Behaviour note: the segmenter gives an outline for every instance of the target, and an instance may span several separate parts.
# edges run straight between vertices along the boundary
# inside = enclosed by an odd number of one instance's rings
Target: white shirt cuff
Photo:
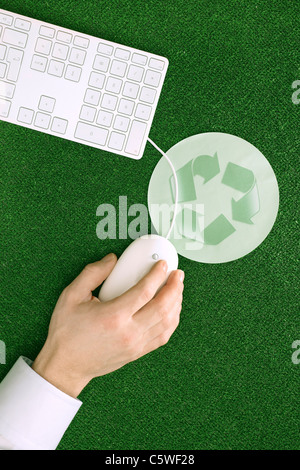
[[[20,357],[0,384],[0,436],[12,444],[14,450],[54,450],[57,446],[66,430],[82,404],[81,401],[66,394],[48,382],[34,371],[31,367],[32,361],[24,357]]]

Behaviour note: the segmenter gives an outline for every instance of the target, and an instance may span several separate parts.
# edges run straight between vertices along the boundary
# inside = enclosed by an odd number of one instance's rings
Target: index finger
[[[114,303],[115,308],[125,310],[132,315],[136,312],[151,300],[166,279],[167,273],[167,264],[165,260],[160,260],[152,267],[148,274],[145,275],[139,282],[124,293],[110,302]]]

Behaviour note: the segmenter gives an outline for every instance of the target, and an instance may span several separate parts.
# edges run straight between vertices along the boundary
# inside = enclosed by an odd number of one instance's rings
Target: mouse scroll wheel
[[[154,260],[158,260],[159,259],[159,255],[156,253],[155,252],[152,256],[152,257]]]

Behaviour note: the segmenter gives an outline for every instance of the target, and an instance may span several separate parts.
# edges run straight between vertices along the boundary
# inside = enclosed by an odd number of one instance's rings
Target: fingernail
[[[184,273],[182,270],[179,270],[179,278],[181,282],[183,282],[185,274]]]
[[[115,254],[113,253],[109,253],[109,254],[105,256],[102,260],[102,261],[107,262],[113,261],[112,260],[115,256]]]
[[[163,268],[164,272],[166,272],[168,267],[168,266],[166,262],[167,261],[163,261]]]

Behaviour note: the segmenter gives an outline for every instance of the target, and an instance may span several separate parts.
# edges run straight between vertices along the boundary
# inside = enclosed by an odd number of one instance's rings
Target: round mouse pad
[[[221,263],[231,261],[244,256],[259,246],[269,233],[276,219],[279,203],[279,192],[276,177],[269,163],[260,151],[250,143],[233,135],[222,133],[204,133],[187,138],[178,143],[166,152],[175,167],[178,181],[178,205],[175,223],[170,239],[180,255],[193,260],[206,263]],[[162,157],[156,166],[150,180],[148,191],[148,205],[152,224],[159,235],[166,236],[171,223],[175,199],[174,177],[166,159]]]

